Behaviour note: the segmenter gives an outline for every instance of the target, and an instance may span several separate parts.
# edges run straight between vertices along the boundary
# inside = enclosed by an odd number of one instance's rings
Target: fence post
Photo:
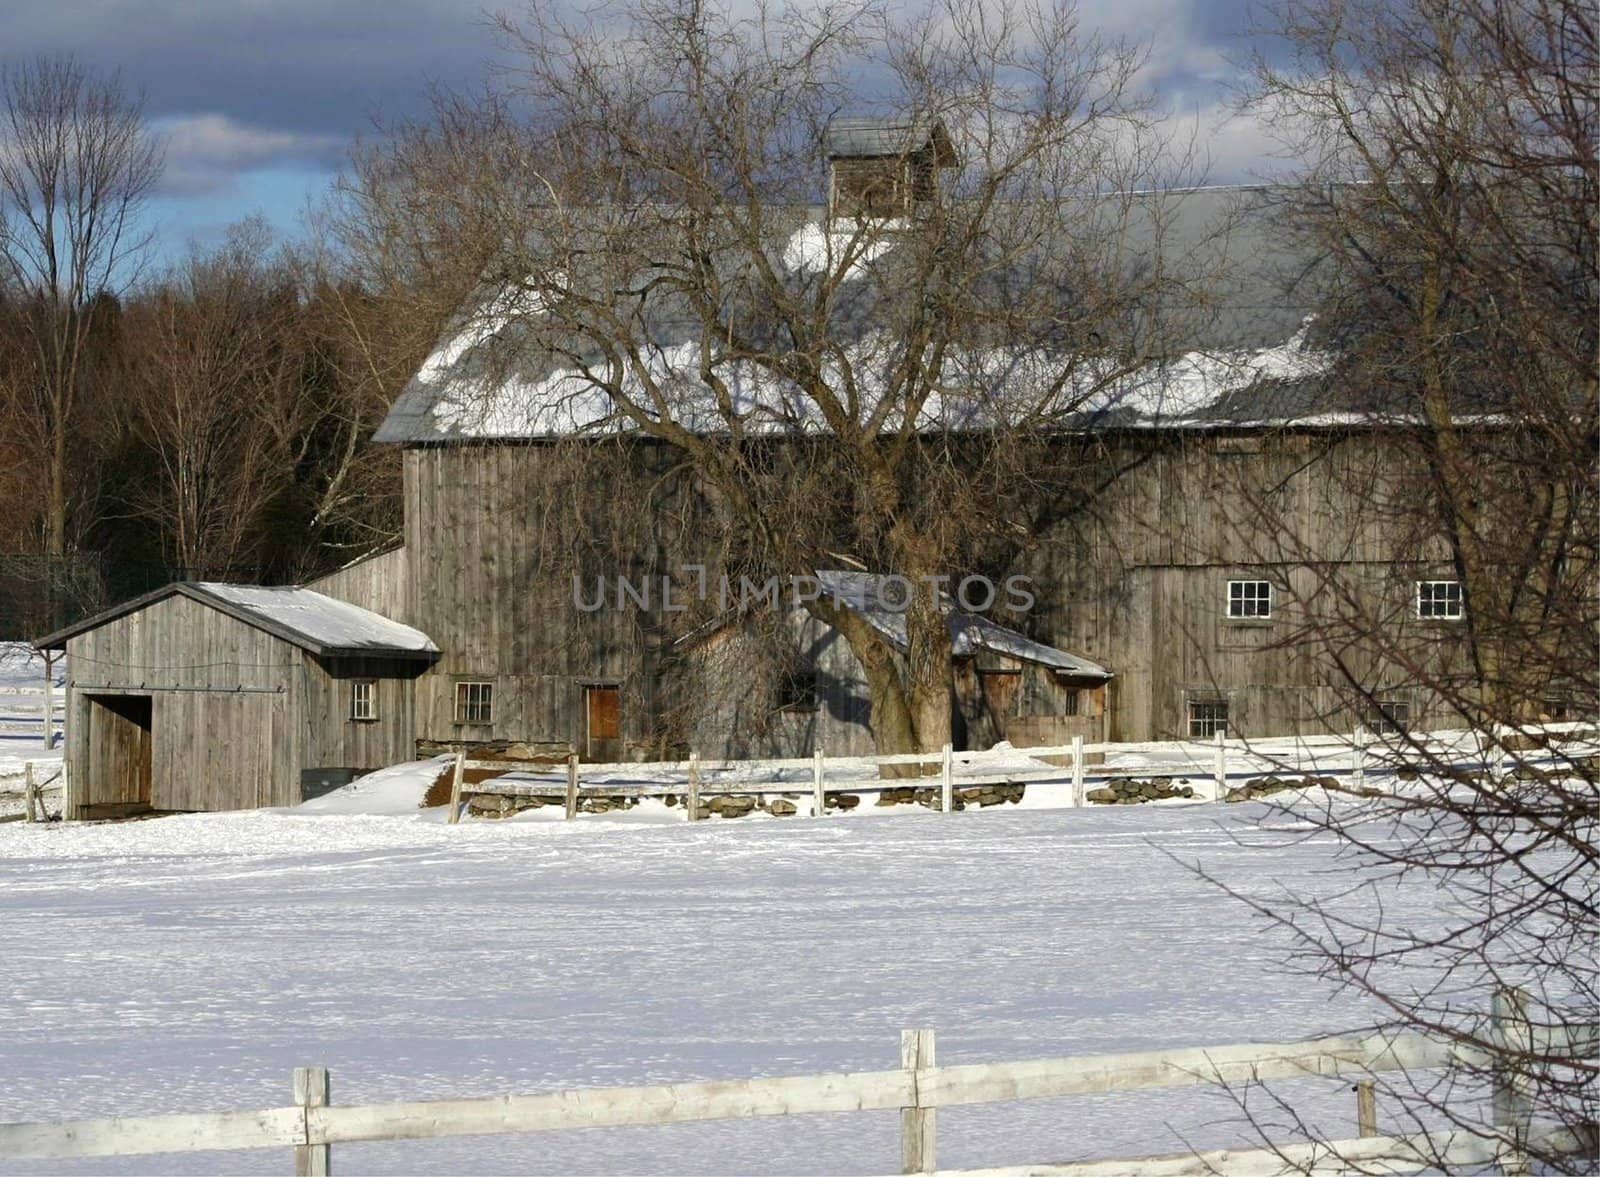
[[[296,1067],[293,1072],[293,1099],[295,1104],[303,1109],[327,1107],[330,1099],[329,1072],[325,1067]],[[330,1162],[331,1144],[307,1144],[295,1146],[294,1151],[296,1177],[327,1177],[331,1171]],[[307,1139],[309,1139],[309,1116],[306,1125]]]
[[[686,811],[690,822],[697,820],[699,815],[700,781],[698,757],[697,753],[691,749],[689,757],[688,780],[688,791],[686,803]]]
[[[819,817],[823,815],[825,807],[824,782],[824,753],[820,743],[814,748],[812,771],[813,803],[813,817]]]
[[[579,789],[579,779],[578,756],[576,749],[571,749],[567,759],[567,772],[565,802],[565,818],[569,820],[574,818],[578,812]]]
[[[45,663],[43,691],[43,746],[45,750],[52,750],[54,746],[53,733],[53,686],[52,675],[53,657],[47,650],[44,654]]]
[[[24,767],[24,795],[26,811],[26,819],[27,823],[33,823],[37,820],[35,816],[35,797],[37,789],[33,762],[27,761]],[[43,810],[42,795],[40,801],[40,809]],[[40,818],[47,816],[41,813]]]
[[[1366,769],[1365,757],[1366,741],[1366,729],[1358,724],[1353,730],[1351,742],[1352,748],[1352,770],[1353,782],[1358,789],[1365,789]]]
[[[941,765],[941,811],[946,813],[953,812],[953,786],[952,745],[947,742],[942,746]]]
[[[1531,1029],[1528,1017],[1528,994],[1524,989],[1499,985],[1493,994],[1491,1008],[1491,1036],[1494,1051],[1493,1074],[1493,1123],[1502,1139],[1501,1172],[1507,1176],[1531,1173],[1526,1147],[1531,1111],[1526,1061],[1532,1047]]]
[[[465,755],[464,750],[458,749],[454,762],[448,819],[449,824],[457,824],[460,818],[461,796],[463,784]]]
[[[1075,734],[1072,738],[1072,791],[1071,804],[1075,807],[1082,807],[1086,805],[1086,800],[1083,737]]]
[[[1511,729],[1497,722],[1491,726],[1491,733],[1493,741],[1493,777],[1496,782],[1503,782],[1507,775],[1507,764],[1506,738]]]
[[[912,1075],[913,1104],[902,1108],[901,1117],[902,1151],[902,1172],[907,1175],[935,1171],[935,1149],[936,1109],[922,1105],[921,1079],[920,1071],[935,1066],[935,1033],[932,1029],[902,1030],[901,1051],[901,1066]]]
[[[1226,775],[1227,765],[1225,739],[1225,729],[1218,728],[1214,734],[1214,773],[1216,788],[1215,801],[1219,803],[1226,801]]]
[[[1378,1136],[1375,1090],[1374,1080],[1359,1080],[1354,1086],[1357,1102],[1358,1135],[1363,1138],[1373,1138]]]

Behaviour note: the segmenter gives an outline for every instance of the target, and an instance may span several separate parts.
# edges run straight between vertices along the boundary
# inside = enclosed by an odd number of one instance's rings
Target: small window
[[[818,706],[819,686],[817,673],[813,667],[796,666],[784,669],[777,684],[775,697],[778,710],[805,711],[815,710]]]
[[[1418,618],[1429,619],[1460,620],[1463,616],[1463,605],[1462,588],[1459,581],[1450,580],[1416,581],[1416,614]]]
[[[1068,688],[1065,692],[1063,701],[1064,705],[1063,714],[1068,717],[1074,717],[1081,714],[1081,690]]]
[[[1381,735],[1402,735],[1408,730],[1411,718],[1409,701],[1391,699],[1377,701],[1375,705],[1372,726],[1375,733]]]
[[[1229,709],[1228,702],[1221,700],[1191,700],[1188,704],[1188,729],[1190,738],[1203,739],[1212,739],[1220,732],[1225,735],[1228,729]]]
[[[353,721],[373,721],[377,720],[376,707],[376,683],[371,680],[356,680],[351,683],[351,700],[349,718]]]
[[[455,706],[455,722],[459,724],[490,724],[493,720],[493,683],[485,681],[462,681],[456,683]]]
[[[1232,618],[1270,618],[1272,611],[1272,587],[1270,582],[1262,580],[1229,580],[1227,584],[1227,617]]]

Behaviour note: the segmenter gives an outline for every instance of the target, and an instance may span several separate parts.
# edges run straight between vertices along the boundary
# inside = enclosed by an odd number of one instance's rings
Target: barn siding
[[[1042,643],[1083,653],[1113,671],[1103,722],[1109,739],[1134,740],[1185,735],[1187,699],[1203,693],[1227,697],[1235,729],[1256,736],[1348,729],[1361,719],[1335,706],[1341,674],[1296,642],[1297,610],[1344,595],[1410,642],[1431,667],[1458,657],[1458,631],[1418,625],[1405,604],[1412,580],[1449,571],[1440,537],[1403,531],[1406,451],[1388,434],[1304,431],[1221,432],[1150,431],[1063,442],[1063,462],[1097,462],[1123,470],[1090,505],[1047,533],[1009,570],[1033,576],[1040,602],[1026,618],[1005,618]],[[673,701],[661,696],[666,634],[657,617],[612,609],[585,615],[572,605],[571,566],[561,556],[576,551],[586,587],[599,575],[657,576],[681,563],[704,562],[688,505],[659,497],[660,451],[641,446],[634,482],[596,484],[596,510],[575,521],[565,500],[550,493],[549,450],[539,445],[412,446],[405,454],[406,549],[410,560],[411,607],[398,615],[431,635],[444,653],[438,667],[417,684],[417,735],[434,740],[518,740],[583,746],[582,686],[589,682],[614,682],[623,688],[623,734],[630,756],[677,739],[772,753],[802,751],[820,741],[834,752],[869,751],[863,684],[841,668],[817,713],[753,718],[764,697],[745,671],[736,694],[708,685],[719,696],[690,731],[672,724]],[[1226,580],[1260,577],[1282,586],[1278,614],[1266,625],[1232,624],[1224,618]],[[471,675],[496,684],[495,723],[480,728],[454,724],[453,683]],[[624,512],[606,512],[607,496],[626,499],[629,512],[648,500],[654,538],[626,541]],[[1397,667],[1370,660],[1356,672],[1374,683],[1400,682]],[[1432,699],[1418,698],[1413,715],[1422,724],[1438,717]]]
[[[308,583],[304,586],[326,595],[358,605],[396,621],[411,625],[410,610],[409,562],[406,548],[402,546],[369,557]]]

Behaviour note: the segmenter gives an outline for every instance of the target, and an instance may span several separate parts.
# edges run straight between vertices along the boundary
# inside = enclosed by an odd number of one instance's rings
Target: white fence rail
[[[1504,776],[1517,767],[1570,766],[1578,757],[1600,755],[1600,724],[1552,723],[1499,729],[1489,733],[1461,730],[1380,735],[1359,729],[1349,734],[1231,741],[1220,731],[1214,739],[1090,744],[1077,737],[1068,745],[956,752],[948,745],[938,752],[830,758],[820,749],[807,759],[707,760],[585,764],[572,752],[563,766],[539,766],[526,761],[478,759],[456,754],[449,820],[459,821],[462,797],[469,794],[564,799],[568,818],[577,815],[584,797],[682,797],[690,817],[700,815],[702,798],[723,795],[811,794],[813,816],[823,813],[827,794],[873,794],[906,787],[938,788],[938,809],[948,812],[955,808],[955,791],[997,784],[1034,784],[1063,786],[1068,806],[1086,806],[1089,786],[1130,777],[1194,780],[1201,799],[1225,801],[1231,781],[1250,780],[1282,772],[1345,778],[1359,788],[1413,766]],[[1091,757],[1153,756],[1153,761],[1136,765],[1090,764]],[[923,775],[883,777],[884,767],[917,768]],[[466,781],[468,771],[507,774],[476,782]],[[1020,757],[1038,762],[1038,768],[1017,768]],[[1511,750],[1518,743],[1536,747]]]
[[[328,1071],[317,1067],[298,1068],[293,1075],[294,1105],[262,1110],[191,1113],[39,1123],[0,1123],[0,1159],[43,1159],[282,1147],[295,1149],[296,1173],[326,1174],[334,1144],[895,1109],[901,1110],[902,1172],[933,1172],[936,1168],[936,1117],[938,1108],[1108,1092],[1469,1066],[1480,1070],[1490,1062],[1487,1054],[1409,1034],[1332,1037],[1293,1043],[1249,1044],[948,1066],[936,1066],[932,1030],[903,1031],[900,1068],[882,1071],[690,1082],[526,1094],[340,1106],[331,1103]],[[1401,1160],[1392,1172],[1409,1172],[1433,1164],[1440,1151],[1464,1162],[1497,1161],[1516,1168],[1525,1145],[1574,1152],[1591,1142],[1530,1122],[1528,1093],[1506,1079],[1495,1090],[1496,1127],[1492,1134],[1380,1137],[1370,1083],[1357,1084],[1361,1141],[1289,1143],[1268,1149],[1032,1166],[991,1173],[1152,1174],[1211,1172],[1203,1164],[1226,1156],[1229,1172],[1279,1172],[1284,1148],[1319,1156],[1331,1148]],[[1494,1008],[1497,1040],[1537,1048],[1592,1049],[1597,1037],[1594,1027],[1532,1034],[1525,1018],[1525,998],[1516,990],[1496,996]]]

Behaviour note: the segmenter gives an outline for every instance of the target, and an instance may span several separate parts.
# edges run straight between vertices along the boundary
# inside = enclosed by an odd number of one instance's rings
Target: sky
[[[492,11],[518,12],[522,0],[364,0],[5,0],[0,61],[67,52],[94,69],[119,72],[126,88],[143,95],[148,116],[167,139],[165,175],[151,211],[163,255],[178,255],[190,241],[215,241],[229,223],[261,214],[283,235],[295,234],[307,204],[324,191],[337,173],[354,135],[372,132],[375,122],[424,114],[429,85],[471,86],[504,55],[489,24]],[[1211,181],[1234,182],[1256,178],[1264,154],[1264,140],[1250,124],[1226,118],[1222,106],[1251,22],[1250,0],[1079,0],[1083,25],[1150,44],[1146,81],[1172,111],[1199,122]]]

